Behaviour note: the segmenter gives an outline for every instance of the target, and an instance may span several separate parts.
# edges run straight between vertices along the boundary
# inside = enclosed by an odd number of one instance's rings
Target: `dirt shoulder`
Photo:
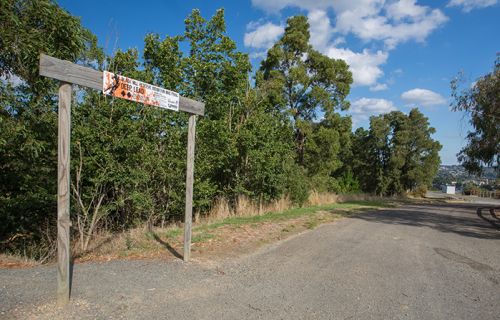
[[[233,216],[222,220],[195,224],[193,229],[192,244],[192,259],[202,261],[224,259],[248,254],[263,246],[315,228],[319,225],[333,222],[343,217],[366,211],[397,206],[408,201],[383,199],[366,201],[351,201],[326,205],[290,209],[283,212],[274,212],[250,216]],[[166,228],[156,228],[148,230],[141,228],[118,234],[99,236],[94,245],[88,252],[74,254],[74,263],[82,263],[96,261],[107,261],[119,259],[160,259],[171,260],[182,259],[183,241],[183,226],[179,225]],[[32,262],[3,255],[0,259],[0,268],[32,267],[38,264]]]

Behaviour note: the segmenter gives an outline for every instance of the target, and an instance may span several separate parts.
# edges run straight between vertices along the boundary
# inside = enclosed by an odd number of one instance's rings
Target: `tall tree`
[[[460,163],[471,173],[481,173],[483,166],[495,166],[499,175],[500,155],[500,53],[495,61],[494,70],[478,79],[472,87],[460,91],[458,78],[451,82],[452,96],[454,100],[451,105],[454,111],[465,111],[470,117],[470,123],[474,129],[467,134],[468,143],[460,152],[457,156]]]
[[[18,77],[29,84],[31,91],[36,92],[42,90],[46,92],[51,81],[38,76],[38,60],[41,52],[66,60],[74,61],[81,60],[86,57],[92,60],[97,59],[102,59],[102,53],[97,47],[97,38],[87,29],[82,27],[78,18],[71,15],[52,1],[48,0],[2,0],[0,6],[0,76],[7,77],[13,76]]]
[[[360,180],[363,190],[383,195],[389,195],[400,194],[429,186],[438,169],[440,161],[438,153],[441,148],[441,144],[430,137],[436,130],[429,126],[428,119],[417,109],[412,109],[408,115],[398,111],[370,118],[370,130],[359,129],[354,133],[353,154],[357,155],[353,162],[353,167],[356,177]]]
[[[80,20],[72,16],[52,1],[46,0],[6,0],[0,2],[0,192],[0,244],[13,250],[23,245],[26,253],[38,257],[48,252],[47,244],[54,231],[52,220],[56,207],[57,126],[56,82],[38,76],[38,60],[41,52],[72,61],[87,62],[103,59],[96,45],[96,38],[80,24]]]
[[[235,42],[227,36],[223,10],[218,10],[214,16],[209,19],[203,18],[199,10],[193,10],[185,21],[186,27],[184,34],[176,37],[166,37],[163,41],[156,35],[146,36],[145,57],[145,67],[153,76],[155,83],[177,90],[184,95],[202,100],[206,103],[206,114],[198,123],[197,135],[195,199],[196,210],[206,210],[217,196],[223,196],[233,200],[239,193],[265,200],[280,197],[284,191],[282,180],[285,168],[284,160],[289,158],[291,141],[288,136],[289,122],[285,116],[270,107],[268,100],[269,92],[263,88],[252,88],[249,79],[251,65],[247,55],[237,50]],[[187,46],[188,50],[185,55],[179,50]]]
[[[310,38],[309,27],[306,16],[295,16],[288,19],[284,34],[281,38],[267,53],[267,57],[262,63],[260,70],[263,74],[263,79],[271,83],[267,86],[275,91],[271,101],[276,107],[285,111],[293,118],[293,122],[298,163],[304,166],[306,137],[313,131],[313,121],[318,117],[320,110],[325,114],[331,114],[336,109],[346,110],[350,105],[345,99],[349,92],[352,81],[352,74],[348,69],[348,65],[342,60],[332,59],[313,49],[309,42]]]

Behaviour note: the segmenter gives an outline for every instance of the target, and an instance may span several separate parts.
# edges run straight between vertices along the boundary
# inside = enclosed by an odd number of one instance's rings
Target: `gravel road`
[[[72,303],[62,310],[54,306],[54,298],[56,273],[54,266],[25,269],[0,269],[0,318],[11,319],[263,319],[500,319],[500,221],[484,209],[477,212],[477,206],[469,204],[445,204],[441,205],[413,205],[361,214],[329,224],[266,247],[251,255],[237,259],[210,262],[122,261],[79,264],[74,267]]]

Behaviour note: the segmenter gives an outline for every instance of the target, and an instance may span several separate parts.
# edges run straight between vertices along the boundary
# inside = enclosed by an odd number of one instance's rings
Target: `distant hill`
[[[475,175],[471,175],[465,170],[463,166],[459,165],[441,165],[435,178],[433,184],[437,185],[448,184],[452,182],[461,183],[468,181],[475,180],[495,180],[497,176],[494,167],[487,167],[483,169],[483,173],[479,176]]]

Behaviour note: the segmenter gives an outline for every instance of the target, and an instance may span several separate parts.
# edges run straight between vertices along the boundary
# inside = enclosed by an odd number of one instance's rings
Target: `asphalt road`
[[[148,319],[483,319],[500,319],[500,220],[491,216],[488,210],[477,211],[477,206],[469,204],[448,204],[444,205],[416,205],[362,214],[326,225],[265,248],[252,255],[238,259],[208,263],[194,262],[190,263],[153,261],[116,261],[104,263],[75,265],[72,304],[65,309],[54,308],[55,272],[54,266],[12,270],[0,270],[0,317],[7,319],[17,318]]]

